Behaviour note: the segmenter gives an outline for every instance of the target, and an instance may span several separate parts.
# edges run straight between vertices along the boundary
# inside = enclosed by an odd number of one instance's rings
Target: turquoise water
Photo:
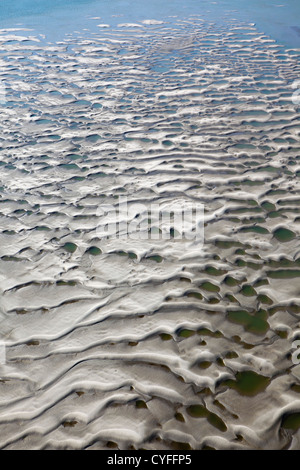
[[[187,16],[191,14],[200,15],[205,14],[205,18],[209,18],[217,22],[222,22],[224,17],[232,17],[243,21],[254,22],[259,30],[288,47],[300,47],[300,31],[299,27],[300,9],[300,2],[296,0],[281,1],[277,0],[223,0],[214,2],[206,0],[167,0],[163,2],[156,0],[149,2],[138,0],[125,1],[121,0],[54,0],[50,2],[46,0],[13,0],[9,2],[3,0],[0,5],[0,24],[1,28],[14,27],[22,23],[24,27],[33,28],[41,34],[46,34],[48,39],[54,40],[77,28],[93,28],[95,23],[89,18],[101,17],[101,23],[107,23],[114,26],[123,21],[139,21],[151,18],[158,19],[169,17],[169,21],[173,22],[171,16]]]

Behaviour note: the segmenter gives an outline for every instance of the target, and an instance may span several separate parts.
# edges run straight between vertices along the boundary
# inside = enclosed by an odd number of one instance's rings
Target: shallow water
[[[299,387],[300,367],[292,361],[292,343],[299,338],[299,282],[300,268],[299,225],[299,108],[292,102],[293,84],[299,77],[299,57],[296,44],[280,44],[251,20],[225,10],[221,19],[217,10],[199,12],[193,2],[160,11],[127,10],[129,3],[120,3],[114,12],[107,8],[90,20],[94,2],[77,2],[78,11],[68,20],[59,8],[51,13],[62,20],[56,33],[44,10],[23,17],[18,32],[4,28],[16,28],[17,15],[3,14],[1,36],[1,75],[6,88],[6,102],[2,102],[0,133],[0,252],[1,332],[6,348],[6,362],[1,365],[0,398],[0,445],[2,449],[130,449],[254,449],[299,449]],[[179,206],[204,204],[204,247],[194,240],[105,238],[105,226],[99,222],[99,211],[105,204],[114,205],[124,196],[130,205],[159,203],[164,208],[174,199]]]

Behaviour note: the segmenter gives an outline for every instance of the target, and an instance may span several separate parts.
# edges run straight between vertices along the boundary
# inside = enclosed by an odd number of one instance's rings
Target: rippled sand
[[[1,31],[1,78],[5,81],[7,103],[1,107],[0,142],[0,251],[1,333],[6,345],[6,363],[0,366],[0,445],[2,449],[256,449],[300,449],[300,366],[292,364],[292,342],[300,336],[299,278],[300,274],[299,108],[292,103],[292,83],[299,78],[298,51],[284,49],[251,25],[228,20],[222,27],[194,16],[172,23],[149,19],[137,24],[120,23],[115,30],[100,22],[97,34],[75,33],[62,42],[49,44],[28,31]],[[141,241],[99,237],[99,205],[116,204],[122,195],[132,203],[180,201],[205,204],[205,242],[202,248],[192,241],[161,240]]]

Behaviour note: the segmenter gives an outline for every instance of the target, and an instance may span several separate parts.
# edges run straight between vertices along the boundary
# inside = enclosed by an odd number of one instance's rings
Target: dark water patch
[[[195,335],[196,332],[193,330],[183,328],[176,331],[177,335],[181,338],[188,338],[194,335]]]
[[[278,228],[273,232],[274,237],[281,243],[288,242],[294,239],[296,235],[294,232],[286,228],[282,227]]]
[[[240,291],[241,294],[245,296],[249,297],[257,295],[256,291],[255,290],[251,285],[245,285],[247,284],[243,285]]]
[[[247,227],[243,227],[238,230],[241,232],[246,232],[244,233],[251,232],[252,232],[265,235],[265,234],[269,234],[269,230],[264,227],[257,225],[252,225],[254,226]]]
[[[203,299],[203,295],[199,292],[195,291],[189,291],[184,294],[187,297],[195,298],[200,300]]]
[[[78,282],[74,281],[69,280],[71,281],[58,280],[60,281],[56,281],[56,285],[59,286],[69,286],[73,287],[77,285],[77,283]]]
[[[89,247],[86,251],[86,253],[94,256],[100,255],[102,253],[101,249],[100,249],[96,246],[93,246]]]
[[[227,427],[222,419],[217,415],[216,414],[209,411],[202,405],[192,405],[188,407],[187,408],[187,413],[193,418],[207,418],[208,422],[213,426],[220,430],[220,431],[225,432],[227,429]]]
[[[165,333],[162,333],[159,335],[162,340],[164,341],[168,341],[173,339],[173,336],[169,334]]]
[[[235,380],[226,380],[222,382],[222,384],[234,389],[241,395],[248,396],[254,396],[265,391],[271,381],[269,377],[264,376],[252,371],[244,371],[238,372],[235,376]]]
[[[223,275],[227,273],[227,271],[220,269],[218,269],[212,266],[207,266],[204,271],[205,273],[210,275],[213,276],[219,276]]]
[[[62,248],[66,251],[70,253],[74,253],[77,249],[77,245],[71,242],[68,242],[64,244]]]
[[[275,204],[272,203],[268,201],[264,201],[262,204],[261,202],[261,206],[264,210],[268,212],[275,211],[276,207]]]
[[[296,431],[299,429],[300,425],[300,412],[295,412],[297,413],[286,414],[288,415],[283,416],[281,424],[282,428],[294,431]]]
[[[211,365],[212,363],[209,361],[199,361],[196,363],[197,367],[199,367],[201,369],[208,369]]]
[[[300,270],[286,269],[280,269],[282,270],[271,271],[267,271],[267,273],[266,273],[269,278],[276,279],[291,279],[295,278],[300,277]]]
[[[157,263],[161,263],[163,261],[163,257],[162,257],[159,255],[153,255],[145,257],[145,259],[157,262]]]
[[[257,300],[261,303],[269,305],[272,305],[273,303],[273,302],[267,295],[261,294],[257,296]]]
[[[227,286],[232,287],[234,287],[238,285],[239,285],[240,281],[239,281],[231,276],[226,276],[225,280],[224,278],[224,282]]]
[[[71,420],[69,421],[65,421],[62,423],[63,427],[72,427],[77,426],[75,425],[79,423],[75,420]]]
[[[136,408],[139,409],[146,409],[148,408],[146,402],[142,400],[137,400],[135,403]]]
[[[197,334],[201,336],[208,336],[218,338],[220,338],[224,335],[219,331],[212,331],[207,328],[200,328],[197,330]]]
[[[210,292],[219,292],[220,290],[220,288],[216,285],[212,283],[207,281],[199,285],[199,288]]]
[[[267,321],[268,315],[265,310],[260,309],[252,315],[248,312],[244,310],[233,310],[227,312],[227,317],[230,322],[243,326],[245,330],[251,333],[258,335],[263,335],[269,330],[269,325]]]

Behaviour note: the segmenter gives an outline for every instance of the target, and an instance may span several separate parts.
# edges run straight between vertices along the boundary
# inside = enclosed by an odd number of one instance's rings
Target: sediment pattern
[[[5,449],[300,449],[300,366],[292,362],[292,342],[300,337],[299,306],[300,247],[299,243],[300,197],[299,109],[291,100],[293,83],[299,76],[298,51],[284,49],[253,26],[228,19],[222,26],[194,16],[184,19],[121,24],[114,31],[107,24],[99,24],[97,33],[75,33],[54,45],[28,31],[1,31],[1,76],[6,86],[6,103],[1,106],[0,143],[0,253],[1,333],[6,345],[6,363],[1,365],[0,396],[0,448]],[[116,205],[122,196],[131,204],[204,204],[204,243],[201,247],[195,240],[107,238],[98,211],[106,205]]]

